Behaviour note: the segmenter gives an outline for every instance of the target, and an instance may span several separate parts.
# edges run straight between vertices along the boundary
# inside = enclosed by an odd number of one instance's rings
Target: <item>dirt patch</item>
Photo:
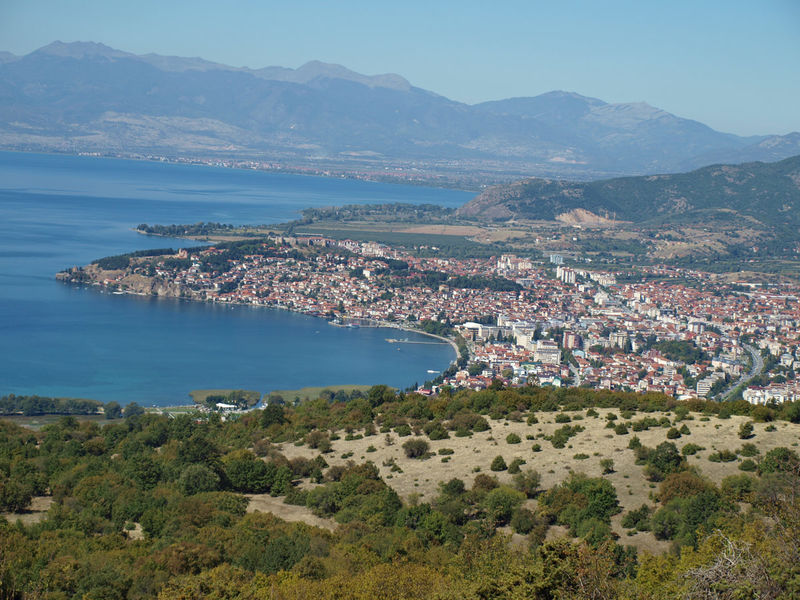
[[[33,498],[28,509],[24,511],[16,513],[0,513],[0,515],[12,523],[16,522],[20,522],[25,525],[31,525],[39,522],[45,519],[53,501],[52,497],[46,496],[38,496]]]
[[[282,498],[273,497],[268,494],[255,494],[246,496],[250,501],[246,510],[248,513],[257,512],[268,512],[286,521],[295,522],[303,522],[313,526],[327,529],[333,531],[337,526],[336,522],[331,519],[320,518],[313,514],[310,509],[303,506],[289,505],[284,503]]]
[[[609,226],[618,224],[621,222],[604,217],[582,208],[577,208],[565,213],[560,214],[556,216],[556,221],[570,225],[601,226]]]

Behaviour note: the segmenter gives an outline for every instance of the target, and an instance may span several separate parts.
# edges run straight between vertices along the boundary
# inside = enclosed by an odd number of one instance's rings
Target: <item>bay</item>
[[[443,370],[455,356],[448,345],[386,343],[386,337],[398,337],[395,330],[335,328],[320,319],[274,309],[223,306],[174,300],[104,294],[95,289],[67,286],[54,280],[56,271],[104,256],[148,248],[194,246],[197,242],[141,236],[131,229],[140,223],[189,223],[211,221],[238,224],[280,222],[296,218],[301,208],[359,203],[407,202],[459,206],[471,198],[471,193],[452,190],[208,167],[85,157],[0,152],[0,394],[14,393],[87,398],[154,405],[185,404],[192,389],[227,388],[254,389],[262,392],[311,386],[359,383],[383,383],[402,388],[431,377],[427,370]],[[431,341],[422,335],[408,333],[409,340]]]

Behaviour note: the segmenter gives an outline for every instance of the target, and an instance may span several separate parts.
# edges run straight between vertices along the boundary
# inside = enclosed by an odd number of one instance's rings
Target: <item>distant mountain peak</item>
[[[386,88],[402,91],[409,91],[412,86],[406,79],[399,75],[395,74],[363,75],[338,64],[312,60],[295,69],[280,67],[270,67],[254,71],[254,73],[266,79],[272,79],[304,84],[319,78],[340,79],[354,82],[373,88],[377,87]]]
[[[38,54],[45,54],[78,59],[90,57],[104,57],[109,58],[128,57],[133,55],[110,47],[102,43],[77,41],[78,42],[69,42],[55,41],[35,51]]]

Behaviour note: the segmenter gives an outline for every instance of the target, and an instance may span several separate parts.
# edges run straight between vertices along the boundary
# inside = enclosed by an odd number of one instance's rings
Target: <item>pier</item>
[[[406,339],[402,339],[386,338],[387,343],[399,343],[416,344],[439,345],[447,343],[447,342],[423,341],[412,340]]]

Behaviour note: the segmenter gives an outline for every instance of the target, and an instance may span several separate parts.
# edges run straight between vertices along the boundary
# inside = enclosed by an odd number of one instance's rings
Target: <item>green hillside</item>
[[[497,220],[523,219],[536,220],[550,220],[576,209],[585,209],[599,216],[637,223],[680,221],[695,218],[708,218],[710,213],[728,213],[730,219],[740,215],[751,217],[776,230],[796,232],[800,217],[800,155],[774,163],[755,162],[738,165],[716,165],[681,174],[629,177],[581,183],[534,178],[490,188],[460,209],[459,216]]]

